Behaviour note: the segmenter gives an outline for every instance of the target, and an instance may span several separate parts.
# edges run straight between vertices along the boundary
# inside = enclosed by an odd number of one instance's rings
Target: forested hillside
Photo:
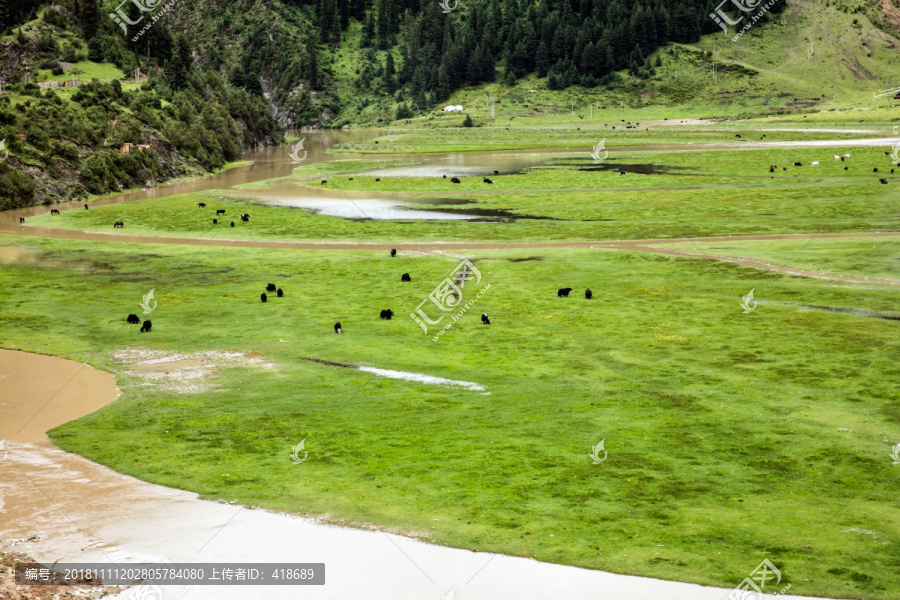
[[[131,48],[118,34],[114,23],[100,12],[100,5],[90,0],[64,0],[47,6],[40,3],[4,4],[3,20],[19,24],[0,44],[0,78],[5,93],[0,98],[0,139],[4,139],[8,158],[0,163],[0,209],[40,202],[54,202],[140,186],[151,186],[175,177],[202,174],[240,159],[247,146],[280,144],[284,137],[262,96],[231,85],[216,70],[197,68],[187,37],[170,31],[163,22],[155,24],[143,44]],[[78,86],[55,87],[77,81]],[[124,75],[140,68],[134,77]]]

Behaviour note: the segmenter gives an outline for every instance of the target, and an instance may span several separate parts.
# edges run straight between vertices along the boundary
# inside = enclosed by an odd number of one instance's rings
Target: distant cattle
[[[218,224],[218,220],[214,218],[212,221],[213,224]]]
[[[271,292],[277,291],[276,290],[276,285],[272,283],[268,283],[266,287],[266,291]]]
[[[846,166],[845,165],[844,170],[848,170],[848,167]]]
[[[840,159],[843,163],[845,161],[845,157],[843,156],[841,156]]]
[[[87,210],[89,209],[88,204],[84,204],[84,208]]]
[[[799,167],[803,165],[802,164],[801,162],[795,162],[794,165],[795,167]]]
[[[625,171],[620,171],[619,175],[625,175],[628,173]]]
[[[386,310],[382,310],[380,313],[380,318],[389,320],[393,317],[394,313],[392,310],[388,309]]]
[[[114,223],[114,228],[123,228],[124,226],[124,222],[120,221],[118,221]]]
[[[57,209],[51,209],[50,214],[53,215],[59,215],[60,213],[61,212]]]
[[[498,170],[494,170],[494,175],[499,175],[499,171]]]
[[[376,182],[380,182],[380,178],[376,178],[375,181]]]
[[[391,257],[395,257],[397,252],[396,249],[391,249],[390,254]]]
[[[411,282],[411,278],[409,274],[410,273],[404,273],[401,277],[401,282]]]
[[[873,172],[877,173],[878,172],[878,168],[877,167],[873,169]]]
[[[226,213],[225,209],[217,209],[216,211],[216,215],[223,215]]]
[[[485,183],[489,184],[493,184],[493,182],[492,180],[488,178],[484,178],[483,181]]]
[[[326,185],[327,184],[327,180],[322,180],[321,183],[322,185]]]
[[[445,173],[443,176],[444,180],[445,178],[446,180],[447,176]]]
[[[461,183],[460,179],[456,177],[452,177],[454,178],[451,178],[451,182],[457,184]]]
[[[355,179],[352,177],[350,177],[349,176],[348,181],[352,181]]]
[[[202,207],[200,208],[206,207],[206,204],[201,202],[202,203],[198,203],[198,207]]]
[[[888,183],[887,179],[881,178],[879,180],[881,184],[886,184]]]
[[[240,215],[240,219],[244,222],[248,222],[250,218],[250,215],[245,213]]]
[[[139,317],[135,314],[129,314],[127,317],[126,321],[130,324],[140,324],[141,322]]]
[[[590,300],[592,297],[592,291],[589,287],[585,292],[585,298]]]
[[[833,155],[834,160],[837,161],[841,159],[842,158],[838,155]]]
[[[336,334],[338,334],[342,333],[342,329],[341,324],[340,322],[336,322],[334,326],[334,330]]]
[[[230,225],[231,227],[235,227],[235,223],[232,221],[231,220]]]
[[[277,297],[281,298],[284,294],[283,290],[280,288],[278,288],[276,292]]]
[[[735,137],[739,139],[741,138],[741,135],[740,134],[736,134]]]
[[[490,321],[488,315],[485,313],[484,312],[481,316],[482,323],[486,325],[490,325]]]
[[[811,166],[819,166],[819,162],[817,161],[813,161],[812,163],[811,161]]]
[[[558,290],[558,297],[568,297],[569,293],[571,292],[572,288],[562,288]]]
[[[772,166],[770,166],[769,171],[770,173],[774,173],[775,172],[775,168]]]
[[[843,155],[844,158],[850,158],[851,156],[851,154],[849,153]]]
[[[25,218],[24,217],[20,217],[19,219],[19,223],[22,224],[26,223],[25,222]]]
[[[142,325],[141,330],[140,328],[140,333],[146,332],[150,332],[152,327],[152,322],[149,320],[145,320]]]
[[[267,302],[268,297],[266,293],[262,293],[260,297],[260,298],[263,303]]]

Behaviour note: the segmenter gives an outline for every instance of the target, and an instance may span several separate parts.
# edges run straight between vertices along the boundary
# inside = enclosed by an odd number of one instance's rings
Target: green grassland
[[[808,305],[896,311],[896,291],[885,286],[856,286],[784,276],[725,263],[609,250],[481,251],[470,256],[490,288],[471,310],[435,343],[408,316],[458,262],[438,255],[268,250],[125,245],[4,237],[1,244],[28,247],[31,259],[5,265],[0,274],[4,346],[85,361],[116,374],[124,396],[104,409],[50,432],[55,444],[143,480],[195,491],[208,498],[318,516],[337,523],[370,524],[443,544],[619,572],[733,587],[765,557],[779,566],[794,594],[849,598],[896,598],[899,522],[889,450],[900,433],[896,357],[900,344],[895,322],[808,309]],[[115,350],[136,347],[171,351],[230,350],[261,353],[276,369],[224,368],[210,392],[179,394],[144,385],[111,356]],[[488,393],[395,380],[306,361],[302,357],[421,373],[482,384]],[[141,334],[123,320],[152,286],[158,300],[152,334]],[[261,305],[258,295],[269,280],[285,288],[286,296]],[[751,287],[767,303],[744,315],[738,301]],[[292,466],[289,448],[305,437],[309,460]],[[609,459],[595,466],[587,454],[602,439]],[[569,300],[555,296],[562,285],[576,288]],[[391,322],[377,318],[383,307],[398,313]],[[491,314],[492,326],[480,325],[480,312]],[[840,254],[844,242],[821,241]],[[402,272],[411,272],[413,283],[399,283]],[[580,294],[588,286],[595,292],[590,302]],[[345,334],[330,332],[339,319]]]
[[[545,155],[547,165],[520,174],[493,176],[494,185],[483,184],[481,177],[463,177],[459,185],[439,177],[375,177],[365,173],[373,168],[408,165],[409,161],[345,161],[305,165],[286,178],[248,185],[244,191],[216,191],[97,207],[90,211],[68,211],[55,218],[48,214],[30,219],[27,224],[93,231],[108,231],[115,221],[125,221],[128,233],[238,239],[261,239],[406,242],[467,240],[490,241],[591,240],[857,231],[900,230],[894,189],[900,175],[890,175],[891,163],[882,148],[852,148],[847,162],[834,161],[832,156],[847,151],[839,148],[748,149],[695,152],[663,152],[611,151],[607,162],[628,170],[630,165],[653,165],[670,171],[649,175],[596,170],[587,148],[579,154]],[[266,186],[295,184],[297,196],[304,196],[304,186],[355,193],[352,198],[365,197],[365,192],[394,192],[423,209],[435,209],[424,200],[445,197],[468,200],[471,204],[442,206],[445,211],[480,209],[508,211],[509,215],[486,221],[370,221],[361,207],[359,220],[338,219],[304,210],[262,205],[255,200],[264,195]],[[225,220],[213,225],[214,210],[222,208],[231,216],[249,211],[253,219],[232,229]],[[768,167],[772,163],[791,166],[770,174]],[[878,183],[880,177],[888,178],[888,186]],[[207,209],[197,208],[197,202],[207,203]],[[793,167],[795,159],[806,166]]]
[[[824,239],[815,237],[809,240],[710,242],[691,243],[684,247],[687,251],[724,256],[762,260],[781,267],[807,270],[822,273],[833,273],[866,277],[892,279],[900,279],[900,256],[896,239],[889,238],[845,239]]]

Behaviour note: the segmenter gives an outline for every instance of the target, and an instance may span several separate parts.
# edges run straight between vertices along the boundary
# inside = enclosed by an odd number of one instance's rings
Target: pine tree
[[[386,92],[392,96],[396,89],[396,87],[394,79],[396,71],[392,52],[388,51],[387,54],[383,77],[383,84]]]
[[[550,66],[550,61],[546,43],[542,39],[538,46],[536,61],[536,69],[539,77],[546,77]]]
[[[97,0],[81,0],[80,13],[82,29],[85,39],[90,39],[95,37],[97,33],[99,25],[100,11]]]

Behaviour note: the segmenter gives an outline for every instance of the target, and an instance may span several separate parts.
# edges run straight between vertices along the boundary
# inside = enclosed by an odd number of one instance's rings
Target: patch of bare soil
[[[257,352],[246,353],[218,350],[194,352],[173,352],[136,348],[129,348],[113,353],[114,358],[131,368],[125,373],[143,380],[140,385],[155,386],[159,389],[181,393],[195,393],[207,391],[212,388],[211,380],[225,367],[246,367],[253,366],[270,369],[276,366],[272,363],[266,362],[261,354]]]
[[[15,563],[36,562],[27,555],[14,552],[0,552],[0,600],[54,600],[72,598],[92,600],[100,598],[110,593],[110,588],[88,584],[82,585],[48,585],[20,586],[15,584]]]
[[[896,26],[900,27],[900,10],[892,4],[891,0],[881,0],[880,4],[881,4],[883,12],[888,19]]]

